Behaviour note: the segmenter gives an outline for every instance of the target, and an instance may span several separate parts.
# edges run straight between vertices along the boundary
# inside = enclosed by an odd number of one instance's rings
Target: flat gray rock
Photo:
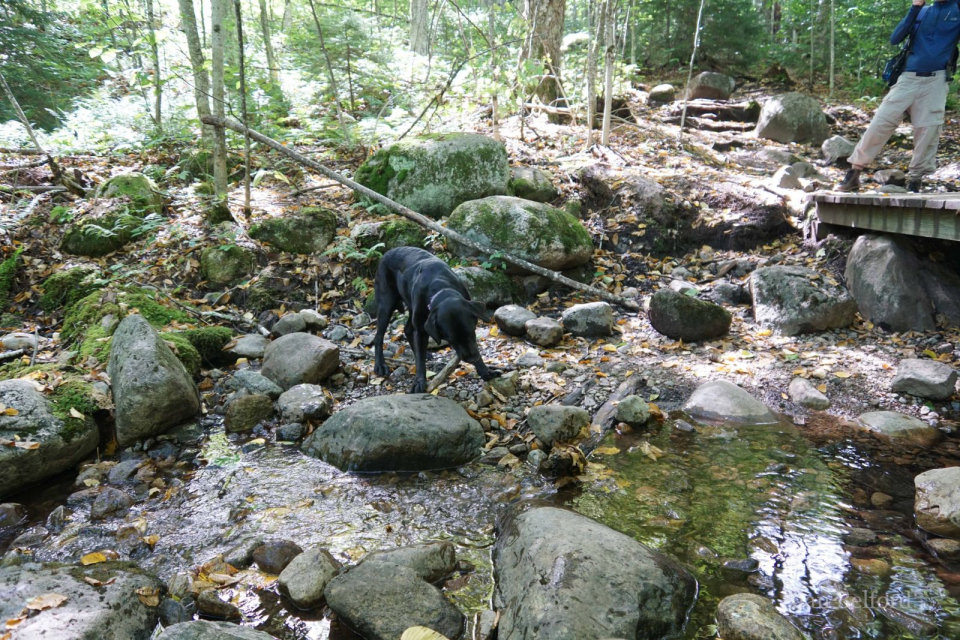
[[[258,372],[247,369],[242,369],[235,372],[228,382],[227,387],[234,390],[244,390],[252,394],[261,394],[266,395],[275,401],[284,391],[271,380]]]
[[[485,442],[482,428],[456,401],[428,394],[407,394],[368,397],[337,412],[305,440],[301,448],[304,453],[316,457],[345,471],[359,472],[418,471],[457,467],[478,457]]]
[[[590,424],[590,414],[585,410],[579,407],[559,405],[543,405],[532,407],[527,415],[528,424],[540,440],[550,447],[557,442],[568,441],[576,438],[582,429]]]
[[[135,314],[123,319],[114,333],[107,372],[111,379],[115,409],[117,442],[123,448],[141,439],[158,435],[195,417],[200,412],[200,399],[199,392],[189,373],[145,318]]]
[[[292,312],[286,314],[275,323],[271,330],[271,334],[277,336],[282,336],[294,333],[303,332],[307,331],[307,324],[306,320],[301,314]]]
[[[717,338],[726,334],[729,330],[732,320],[731,313],[716,303],[694,298],[670,288],[657,291],[651,298],[648,315],[651,324],[656,331],[672,339],[693,342]]]
[[[696,419],[714,422],[719,421],[741,425],[775,424],[779,420],[768,407],[737,385],[723,380],[717,380],[703,384],[695,390],[684,406],[684,410]]]
[[[435,583],[452,574],[456,569],[456,550],[453,544],[447,541],[431,542],[390,549],[379,550],[364,557],[361,563],[377,563],[384,562],[403,566],[412,570],[422,579],[431,583]]]
[[[277,640],[276,637],[261,631],[231,623],[198,620],[176,624],[166,628],[155,640]]]
[[[917,523],[921,528],[937,535],[960,540],[960,466],[930,470],[916,476],[914,482],[916,490],[915,507]]]
[[[301,384],[290,388],[279,397],[278,403],[283,419],[289,422],[302,422],[308,419],[323,419],[330,415],[332,408],[332,403],[319,385],[307,384]]]
[[[262,358],[265,350],[270,343],[267,338],[259,334],[248,334],[236,338],[223,349],[228,351],[239,357],[254,359]]]
[[[420,578],[414,570],[399,565],[384,563],[363,563],[334,578],[326,587],[325,596],[328,606],[351,628],[368,640],[398,640],[405,630],[413,626],[423,626],[434,630],[452,640],[460,639],[464,625],[464,616],[437,588]]]
[[[591,302],[593,303],[578,304],[564,310],[561,321],[565,330],[576,336],[594,338],[610,336],[613,332],[614,316],[612,307],[607,302]]]
[[[891,384],[891,390],[896,393],[902,393],[933,400],[945,400],[952,396],[955,390],[958,377],[957,372],[948,364],[927,359],[906,359],[901,361],[896,374]]]
[[[859,421],[864,429],[894,444],[926,448],[933,446],[940,440],[941,434],[937,429],[912,416],[890,411],[868,412],[859,416]]]
[[[281,337],[274,341],[266,348],[261,373],[285,390],[299,384],[318,384],[336,371],[340,364],[339,349],[336,345],[322,338],[306,333],[293,333]]]
[[[493,553],[496,581],[494,605],[501,615],[498,637],[506,639],[568,640],[594,638],[627,638],[639,640],[657,640],[680,633],[696,597],[696,580],[676,562],[627,536],[574,512],[550,507],[533,508],[508,520],[499,535]]]
[[[720,603],[717,610],[718,633],[725,640],[804,640],[804,635],[787,619],[779,613],[770,601],[759,595],[743,593],[726,597]]]
[[[536,314],[521,306],[517,305],[506,305],[497,309],[494,314],[494,319],[500,330],[509,335],[514,336],[522,336],[525,332],[525,326],[526,322],[537,318]]]
[[[556,345],[562,340],[563,332],[563,328],[560,323],[551,318],[537,318],[525,322],[525,327],[526,333],[531,342],[543,347],[550,347]]]
[[[67,597],[63,604],[38,612],[16,626],[15,639],[20,640],[145,640],[150,637],[158,619],[158,607],[148,607],[137,598],[136,590],[142,588],[161,588],[161,583],[151,576],[119,568],[113,562],[83,567],[76,566],[48,567],[32,563],[0,569],[0,619],[5,620],[19,616],[30,599],[49,594],[57,594]],[[104,582],[103,586],[95,587],[82,580],[85,576]]]
[[[790,336],[850,326],[854,322],[857,311],[857,303],[844,288],[825,281],[817,272],[803,267],[773,266],[758,269],[751,274],[750,285],[755,319],[760,326],[768,327],[780,334]]]
[[[0,414],[0,440],[13,442],[15,437],[19,437],[23,443],[39,443],[39,448],[30,449],[13,446],[0,446],[0,498],[44,479],[72,468],[96,449],[99,438],[98,428],[92,418],[70,420],[69,424],[54,415],[48,400],[31,381],[15,379],[0,381],[0,401],[5,407],[18,410],[16,415]]]

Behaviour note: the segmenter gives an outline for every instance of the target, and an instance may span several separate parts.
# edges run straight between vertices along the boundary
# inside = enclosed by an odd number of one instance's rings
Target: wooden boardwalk
[[[810,196],[816,207],[818,225],[832,225],[851,228],[934,238],[960,242],[960,193],[915,194],[911,193],[879,194],[852,194],[828,192],[818,192]],[[823,236],[825,230],[817,228],[817,237]]]

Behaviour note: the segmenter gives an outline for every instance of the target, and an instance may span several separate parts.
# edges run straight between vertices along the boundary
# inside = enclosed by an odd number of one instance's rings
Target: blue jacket
[[[896,27],[890,39],[891,44],[897,45],[909,35],[913,37],[912,49],[905,68],[906,72],[932,72],[946,69],[951,60],[955,46],[960,35],[960,7],[957,0],[945,0],[934,2],[923,7],[912,5],[907,15]]]

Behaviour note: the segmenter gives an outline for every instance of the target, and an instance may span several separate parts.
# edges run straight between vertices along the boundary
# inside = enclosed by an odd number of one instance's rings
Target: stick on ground
[[[444,366],[429,382],[426,389],[426,393],[431,393],[436,389],[456,370],[460,363],[460,356],[455,352],[448,362]]]
[[[373,200],[426,228],[486,255],[497,253],[497,249],[485,246],[461,234],[440,225],[426,217],[340,174],[260,133],[245,127],[239,122],[231,118],[219,118],[204,115],[201,119],[202,123],[221,128],[227,128],[239,133],[248,133],[252,139],[271,148]],[[515,266],[571,288],[631,310],[637,311],[640,307],[637,301],[627,299],[604,290],[586,285],[507,253],[498,251],[503,260]]]

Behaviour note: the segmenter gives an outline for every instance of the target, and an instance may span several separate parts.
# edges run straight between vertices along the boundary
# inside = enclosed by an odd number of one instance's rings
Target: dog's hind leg
[[[412,334],[411,344],[414,351],[416,366],[416,376],[412,387],[410,393],[422,393],[426,392],[427,385],[426,370],[426,359],[429,336],[425,330],[420,330],[412,329],[408,335],[409,340]],[[413,325],[412,312],[409,324]]]
[[[383,351],[383,341],[392,316],[396,308],[402,310],[403,305],[399,298],[384,288],[382,298],[379,291],[377,295],[378,308],[377,313],[377,326],[375,338],[375,363],[374,372],[376,375],[385,377],[391,374],[385,363]]]

